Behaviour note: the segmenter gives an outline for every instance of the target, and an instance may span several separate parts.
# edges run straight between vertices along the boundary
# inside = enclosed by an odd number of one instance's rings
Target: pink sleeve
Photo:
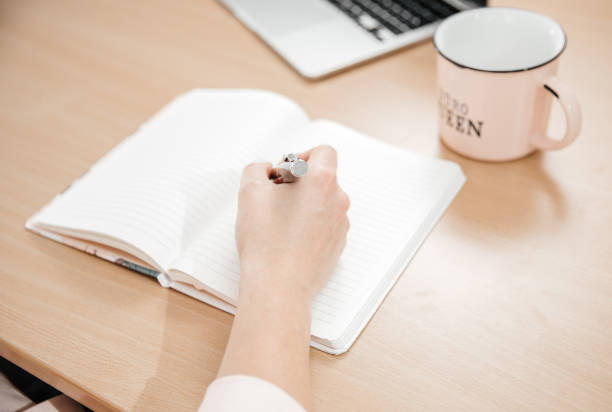
[[[304,408],[293,398],[283,390],[275,385],[259,378],[243,375],[233,375],[220,378],[212,382],[208,388],[203,401],[198,412],[233,412],[238,411],[253,412],[274,411],[281,410],[287,412],[305,412]]]

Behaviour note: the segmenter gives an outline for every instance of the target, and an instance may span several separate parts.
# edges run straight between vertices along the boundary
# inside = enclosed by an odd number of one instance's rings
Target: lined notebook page
[[[327,285],[314,301],[312,334],[318,337],[333,340],[337,339],[345,332],[360,310],[400,256],[433,209],[439,207],[440,200],[447,197],[448,193],[456,190],[457,176],[463,176],[458,165],[447,161],[417,155],[367,137],[339,124],[324,120],[317,120],[295,138],[300,146],[310,146],[322,143],[329,143],[338,150],[338,182],[351,198],[351,208],[348,213],[351,224],[346,247],[340,259],[337,269]]]
[[[97,234],[132,245],[151,258],[161,270],[166,270],[179,254],[216,215],[226,210],[224,205],[234,200],[236,188],[223,182],[237,180],[242,166],[255,156],[263,158],[269,155],[260,149],[274,147],[267,143],[272,137],[295,134],[296,129],[308,125],[308,118],[300,108],[286,98],[262,91],[232,91],[194,90],[177,98],[136,132],[99,161],[80,179],[36,216],[33,223]]]
[[[330,144],[337,149],[339,158],[338,180],[351,199],[350,219],[351,225],[346,248],[331,279],[315,300],[312,307],[312,335],[325,339],[335,339],[344,333],[366,300],[383,278],[429,213],[449,191],[449,184],[456,181],[456,176],[461,173],[457,165],[448,162],[415,155],[373,140],[335,123],[327,121],[315,121],[295,135],[269,142],[279,153],[300,151],[322,143]],[[232,302],[237,301],[239,284],[239,263],[234,240],[234,227],[237,203],[235,195],[225,209],[214,217],[171,266],[190,275],[204,283],[222,297]],[[226,181],[237,193],[239,181],[237,177]]]

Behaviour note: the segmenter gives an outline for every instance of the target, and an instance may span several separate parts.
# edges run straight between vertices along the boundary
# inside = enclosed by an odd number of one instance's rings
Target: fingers
[[[310,157],[310,155],[314,149],[315,148],[312,148],[308,150],[307,151],[296,154],[297,157],[302,159],[306,161],[308,161]]]
[[[350,204],[351,204],[349,196],[341,189],[339,189],[340,195],[340,206],[344,213],[348,212],[350,208]]]
[[[252,163],[246,166],[243,171],[241,179],[241,187],[251,184],[256,183],[267,182],[272,171],[272,164],[268,162],[263,162],[259,163]]]
[[[315,173],[319,171],[328,172],[329,175],[335,176],[337,165],[337,154],[335,149],[328,145],[321,145],[296,155],[304,160],[309,162],[309,169],[312,169]],[[271,179],[276,183],[282,183],[282,177],[274,175],[272,163],[267,162],[252,163],[244,168],[241,180],[241,187],[255,183],[256,184],[269,181]]]
[[[309,162],[309,168],[320,169],[330,169],[335,171],[337,167],[337,155],[336,150],[332,147],[328,145],[320,145],[307,151],[299,154],[297,156]]]

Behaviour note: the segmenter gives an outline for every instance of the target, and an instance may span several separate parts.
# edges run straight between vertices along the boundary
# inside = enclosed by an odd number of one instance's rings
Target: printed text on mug
[[[442,89],[440,89],[439,102],[439,113],[445,124],[459,132],[470,136],[481,137],[482,130],[484,123],[483,121],[476,121],[468,117],[469,113],[469,107],[466,102],[462,102],[452,97],[449,93]]]

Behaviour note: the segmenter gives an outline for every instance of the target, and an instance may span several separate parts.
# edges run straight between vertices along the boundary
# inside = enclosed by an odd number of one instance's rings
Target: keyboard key
[[[354,20],[363,28],[371,33],[379,40],[384,40],[442,19],[460,11],[442,0],[327,0]]]
[[[432,11],[442,18],[445,18],[459,11],[459,10],[450,5],[449,4],[437,1],[432,1],[429,5]]]
[[[399,4],[395,3],[391,6],[391,11],[396,15],[398,15],[404,10]]]
[[[438,19],[431,11],[422,5],[422,4],[415,0],[395,0],[407,9],[412,13],[427,23],[432,22]]]
[[[393,33],[390,31],[384,28],[381,28],[376,31],[376,35],[379,39],[383,40],[387,40],[392,38],[395,37]]]
[[[371,30],[376,28],[380,25],[376,19],[365,13],[363,13],[359,16],[358,21],[360,25],[368,30]]]

